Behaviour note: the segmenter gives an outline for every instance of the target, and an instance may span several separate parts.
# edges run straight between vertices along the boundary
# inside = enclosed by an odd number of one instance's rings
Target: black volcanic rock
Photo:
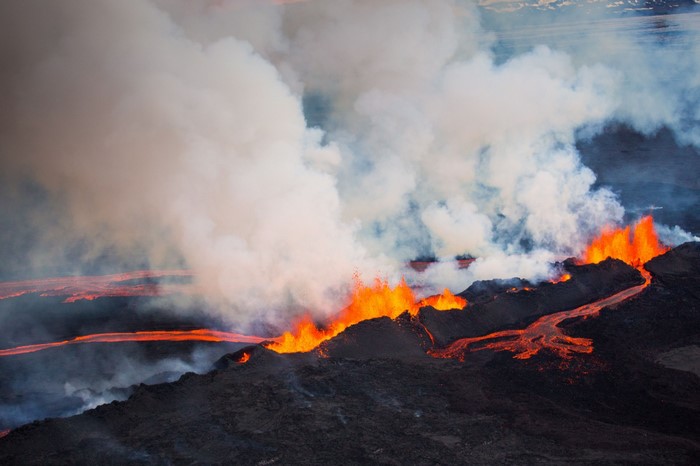
[[[513,278],[509,279],[504,279],[482,280],[476,281],[465,290],[457,295],[464,298],[471,304],[481,304],[492,301],[494,297],[505,292],[534,287],[529,281],[518,278]]]
[[[648,262],[644,267],[652,274],[652,284],[639,296],[622,303],[613,309],[604,309],[598,318],[585,321],[572,325],[571,330],[575,336],[593,337],[601,352],[614,351],[616,357],[621,358],[625,355],[636,355],[644,353],[649,358],[654,359],[654,355],[681,347],[700,344],[700,242],[691,242],[682,245]],[[625,348],[624,352],[620,352],[620,347]]]
[[[72,418],[47,420],[20,427],[0,440],[0,464],[504,464],[698,464],[700,460],[700,378],[694,372],[669,368],[655,361],[659,353],[700,343],[700,277],[697,266],[699,244],[684,245],[647,264],[653,275],[652,284],[639,294],[592,318],[565,323],[568,334],[594,339],[594,352],[563,360],[546,351],[526,360],[513,359],[511,354],[486,351],[470,354],[464,362],[416,356],[426,341],[419,320],[404,314],[397,320],[376,319],[356,325],[324,344],[319,352],[279,355],[261,346],[247,347],[219,360],[214,371],[203,375],[187,374],[174,383],[137,387],[128,401],[107,404]],[[542,286],[537,299],[557,303],[563,290],[575,297],[584,292],[604,294],[640,281],[638,274],[612,260],[601,265],[569,269],[574,277],[567,283]],[[251,355],[247,362],[240,364],[242,353]]]
[[[0,460],[5,464],[222,464],[559,464],[573,461],[586,464],[659,463],[691,464],[700,457],[698,445],[685,436],[658,432],[652,425],[642,427],[614,421],[600,422],[587,407],[571,406],[570,372],[554,369],[542,373],[533,366],[504,356],[487,363],[460,364],[447,360],[408,361],[389,358],[358,360],[323,358],[312,361],[285,356],[286,364],[239,365],[201,376],[189,375],[174,383],[140,388],[128,402],[108,404],[73,418],[51,420],[22,427],[0,441]],[[600,407],[616,399],[612,394],[594,392],[590,395]],[[579,383],[572,392],[586,392],[591,388]],[[660,421],[672,419],[656,408]],[[635,412],[647,412],[647,406],[638,406]]]
[[[409,358],[429,358],[422,348],[430,344],[427,332],[413,322],[409,314],[405,312],[394,320],[384,317],[363,321],[350,327],[336,337],[321,344],[318,351],[325,356],[335,358],[366,359],[377,358],[377,356],[404,359]]]
[[[261,366],[269,367],[278,364],[286,364],[284,356],[266,348],[262,345],[253,345],[247,346],[233,353],[226,354],[214,363],[212,368],[215,370],[225,370],[232,367],[237,367],[247,363],[247,368]],[[249,359],[245,360],[244,354]]]
[[[687,242],[675,248],[663,255],[655,258],[648,262],[645,267],[652,275],[655,281],[669,288],[679,288],[692,295],[696,298],[700,299],[700,283],[697,281],[700,276],[700,242]]]
[[[577,265],[571,260],[564,262],[565,269],[573,277],[567,281],[554,284],[545,282],[535,288],[517,291],[508,289],[516,285],[523,285],[522,281],[515,279],[517,283],[510,281],[477,282],[459,295],[473,301],[464,310],[440,311],[430,308],[422,308],[419,313],[419,319],[431,332],[437,346],[444,346],[459,338],[479,336],[507,328],[522,327],[544,315],[575,308],[610,295],[643,282],[643,278],[637,270],[621,261],[613,259],[608,259],[598,264]]]

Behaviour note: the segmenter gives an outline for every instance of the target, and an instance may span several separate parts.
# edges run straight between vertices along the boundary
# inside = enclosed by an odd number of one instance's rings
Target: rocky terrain
[[[469,354],[464,361],[431,358],[424,352],[432,343],[425,332],[440,334],[438,345],[469,333],[504,327],[517,328],[545,313],[576,305],[588,294],[592,300],[641,281],[637,271],[616,261],[582,267],[566,264],[573,276],[568,282],[542,286],[535,291],[509,292],[504,283],[480,282],[464,292],[475,302],[465,310],[439,314],[425,308],[414,319],[406,314],[393,321],[385,318],[362,322],[310,353],[279,355],[260,346],[248,347],[219,359],[212,371],[203,375],[187,374],[174,383],[139,386],[127,401],[110,403],[75,417],[37,422],[18,428],[0,440],[1,464],[429,464],[560,464],[570,462],[589,464],[697,464],[700,460],[700,379],[697,369],[697,352],[700,345],[700,243],[687,243],[649,262],[646,267],[653,277],[650,285],[638,295],[603,311],[597,317],[564,322],[567,334],[594,339],[594,352],[563,359],[545,350],[529,359],[514,360],[511,353],[485,350]],[[507,306],[494,304],[509,299]]]

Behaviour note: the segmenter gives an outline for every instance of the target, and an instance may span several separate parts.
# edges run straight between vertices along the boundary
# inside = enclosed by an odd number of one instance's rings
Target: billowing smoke
[[[339,159],[336,148],[320,146],[320,133],[306,128],[299,98],[282,82],[276,68],[257,54],[249,43],[231,36],[203,45],[192,40],[164,12],[148,1],[120,2],[70,2],[56,5],[48,24],[38,24],[34,16],[25,14],[30,4],[14,6],[22,12],[8,12],[3,18],[17,17],[15,42],[27,49],[18,53],[7,81],[15,91],[5,107],[14,109],[3,154],[14,169],[33,178],[51,191],[66,197],[72,226],[108,244],[126,248],[135,242],[157,253],[163,243],[172,244],[197,275],[207,295],[233,305],[239,317],[303,305],[318,309],[326,307],[331,293],[340,291],[356,269],[367,265],[361,246],[354,237],[354,225],[341,219],[341,205],[333,177],[312,167],[310,159]]]
[[[28,223],[43,232],[30,249],[28,264],[45,265],[69,250],[81,260],[104,256],[133,257],[135,250],[150,267],[175,263],[193,269],[211,304],[236,323],[289,319],[289,311],[335,312],[354,272],[398,278],[404,261],[419,256],[479,256],[470,276],[451,277],[449,284],[466,287],[470,279],[513,275],[544,278],[551,259],[578,253],[586,240],[604,224],[619,222],[625,212],[611,190],[594,187],[596,175],[582,164],[575,145],[579,133],[595,134],[607,122],[618,119],[644,126],[640,116],[657,107],[658,93],[641,102],[629,97],[625,71],[608,54],[599,59],[587,49],[561,51],[554,45],[534,47],[501,60],[493,51],[494,35],[483,27],[475,5],[454,0],[312,1],[284,5],[259,1],[165,1],[153,0],[41,2],[31,0],[0,5],[2,173],[48,198]],[[646,122],[649,126],[697,121],[698,114],[674,113],[684,102],[663,101],[670,108]],[[632,91],[646,91],[649,82],[640,74]],[[426,276],[445,281],[450,274],[436,270]],[[692,128],[685,141],[697,142]],[[683,66],[698,70],[695,62]]]

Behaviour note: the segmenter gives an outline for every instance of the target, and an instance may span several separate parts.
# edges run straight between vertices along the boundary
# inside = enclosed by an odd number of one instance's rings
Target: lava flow
[[[7,282],[0,283],[0,299],[12,298],[32,293],[38,293],[41,297],[58,296],[66,296],[64,302],[69,303],[81,300],[92,300],[102,297],[118,297],[157,296],[174,293],[191,293],[193,284],[186,283],[170,283],[166,284],[144,283],[126,283],[130,281],[145,280],[168,277],[192,277],[192,271],[175,269],[177,270],[145,270],[98,276],[83,276],[63,277]]]
[[[395,318],[406,311],[415,316],[421,307],[431,306],[438,310],[463,309],[467,301],[445,289],[443,294],[419,300],[403,280],[393,289],[387,282],[377,278],[372,286],[365,286],[357,278],[350,302],[331,322],[320,329],[308,314],[295,325],[293,330],[273,339],[205,329],[182,331],[147,331],[127,333],[105,333],[81,336],[62,341],[16,347],[0,351],[0,357],[29,353],[55,347],[83,343],[141,341],[198,341],[260,343],[268,339],[267,348],[280,353],[311,351],[322,342],[334,337],[350,326],[364,320],[380,317]],[[463,358],[466,352],[482,349],[507,350],[516,353],[516,358],[529,358],[545,347],[565,358],[573,352],[591,353],[593,343],[588,339],[568,337],[558,325],[567,318],[594,316],[603,307],[614,305],[642,291],[650,281],[649,275],[643,268],[644,262],[668,250],[658,240],[651,216],[641,218],[632,231],[629,226],[623,229],[607,229],[589,245],[579,262],[595,263],[610,257],[620,259],[638,268],[645,277],[645,283],[625,290],[607,298],[571,310],[545,316],[524,329],[501,331],[479,337],[459,339],[444,349],[431,350],[433,356]],[[4,283],[0,284],[0,299],[36,292],[44,296],[68,296],[66,302],[103,296],[139,296],[160,294],[164,285],[123,283],[129,280],[138,280],[171,276],[192,276],[187,270],[166,271],[141,271],[94,277],[72,277]],[[557,283],[571,279],[570,274],[565,274],[552,282]],[[188,289],[183,285],[174,285],[172,289],[178,291]]]
[[[380,317],[395,318],[406,311],[414,316],[422,306],[431,306],[439,310],[458,309],[464,308],[467,303],[465,299],[454,295],[446,288],[442,294],[417,301],[413,292],[407,285],[403,279],[398,286],[393,288],[385,281],[376,278],[373,286],[364,286],[360,280],[356,279],[355,288],[352,295],[350,304],[324,328],[318,328],[309,315],[304,316],[295,326],[294,330],[285,333],[266,347],[279,353],[302,352],[310,351],[324,341],[334,337],[350,326],[364,320]]]
[[[587,317],[595,315],[603,308],[617,304],[641,292],[650,283],[650,277],[647,273],[644,284],[629,288],[604,299],[570,310],[544,316],[539,319],[524,329],[499,331],[484,336],[459,339],[443,349],[429,350],[430,355],[440,358],[455,358],[463,361],[466,353],[486,349],[501,351],[507,350],[515,353],[515,359],[527,359],[538,353],[541,349],[546,348],[563,358],[570,358],[572,353],[589,353],[593,352],[592,339],[571,337],[563,333],[559,325],[563,320],[579,317]]]
[[[0,357],[31,353],[55,347],[87,343],[143,342],[148,341],[191,341],[247,343],[256,344],[268,339],[260,337],[207,329],[197,329],[195,330],[149,331],[125,332],[93,334],[76,337],[72,339],[54,342],[21,346],[8,349],[0,350]]]
[[[192,341],[258,343],[269,341],[268,348],[281,353],[290,352],[308,351],[314,348],[320,343],[335,336],[349,326],[364,320],[384,316],[394,318],[406,310],[415,315],[420,307],[431,306],[440,310],[463,308],[466,304],[466,300],[453,294],[447,289],[440,295],[433,296],[417,301],[412,291],[403,280],[399,286],[392,288],[384,281],[377,279],[374,286],[366,287],[357,279],[351,303],[326,329],[318,329],[308,315],[298,323],[294,332],[288,332],[277,338],[266,338],[206,329],[165,331],[148,331],[92,334],[61,341],[28,345],[0,350],[0,357],[30,353],[56,347],[85,343],[105,343],[147,341]],[[84,285],[89,282],[94,290],[96,284],[110,285],[115,282],[136,278],[155,277],[154,273],[143,271],[102,277],[77,277],[69,279],[53,279],[42,281],[44,293],[54,292],[58,295],[65,295],[70,282],[71,298],[75,297],[76,282]],[[37,285],[38,280],[30,282],[21,282],[26,289]],[[177,275],[175,273],[163,271],[156,276]],[[239,362],[244,364],[251,355],[245,354]],[[6,289],[20,289],[14,282]],[[184,276],[190,275],[188,271],[175,271]],[[37,292],[33,289],[25,292]]]
[[[639,269],[645,280],[643,284],[629,288],[608,297],[571,310],[548,315],[542,317],[524,329],[508,330],[501,331],[482,336],[459,339],[445,348],[430,350],[428,354],[440,358],[455,358],[463,361],[468,352],[486,349],[513,352],[518,359],[529,359],[545,347],[562,358],[570,358],[572,353],[591,353],[593,348],[591,339],[570,337],[558,325],[566,319],[596,316],[602,308],[617,304],[639,293],[649,285],[652,276],[642,267],[648,260],[669,250],[659,242],[651,216],[645,216],[637,223],[631,231],[629,226],[618,229],[607,229],[592,241],[584,253],[580,262],[585,263],[597,263],[609,257],[619,259]],[[571,275],[566,274],[554,283],[569,280]]]

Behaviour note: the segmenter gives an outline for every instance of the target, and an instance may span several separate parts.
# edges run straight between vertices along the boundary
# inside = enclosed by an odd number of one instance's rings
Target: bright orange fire
[[[606,229],[596,238],[590,244],[582,256],[582,263],[598,263],[609,257],[621,260],[633,266],[638,268],[651,259],[669,250],[659,242],[651,216],[645,216],[636,223],[632,230],[630,226],[614,229]]]
[[[350,304],[332,321],[325,328],[319,329],[309,315],[304,316],[295,326],[291,332],[286,332],[266,347],[280,353],[306,352],[315,348],[322,342],[334,337],[350,326],[364,320],[380,317],[396,318],[406,310],[414,316],[422,306],[431,306],[439,310],[458,309],[464,308],[467,303],[465,299],[452,294],[449,290],[445,289],[442,295],[433,296],[417,301],[413,292],[408,286],[403,279],[399,285],[393,288],[385,280],[375,279],[373,286],[366,286],[357,278]]]
[[[323,329],[317,328],[310,316],[305,316],[297,323],[293,332],[287,332],[280,337],[271,339],[206,329],[190,330],[124,332],[85,335],[61,341],[28,345],[0,350],[0,357],[30,353],[56,347],[84,343],[105,343],[143,341],[196,341],[260,343],[267,340],[273,341],[267,347],[278,352],[292,352],[309,351],[320,343],[337,335],[349,326],[364,320],[384,316],[394,318],[407,310],[414,316],[422,306],[431,306],[439,310],[463,308],[467,301],[453,294],[447,289],[440,295],[433,296],[417,301],[413,292],[403,280],[397,287],[390,287],[388,282],[376,279],[373,286],[364,286],[357,277],[350,305],[346,307],[336,319]],[[72,277],[0,284],[0,299],[38,291],[45,295],[69,295],[66,301],[77,299],[88,299],[88,293],[94,291],[99,296],[145,295],[140,287],[137,293],[129,293],[142,285],[123,285],[119,283],[127,280],[174,275],[190,276],[189,271],[170,271],[162,272],[138,271],[124,274],[98,277]],[[251,356],[245,352],[238,362],[244,364]],[[115,293],[126,288],[127,294]]]
[[[239,358],[236,362],[240,364],[244,364],[250,359],[250,355],[248,352],[244,352]]]
[[[442,294],[432,296],[422,299],[417,305],[415,312],[411,309],[410,311],[413,316],[421,307],[429,306],[441,311],[455,309],[461,309],[465,307],[468,301],[458,296],[455,296],[449,289],[445,288]]]

